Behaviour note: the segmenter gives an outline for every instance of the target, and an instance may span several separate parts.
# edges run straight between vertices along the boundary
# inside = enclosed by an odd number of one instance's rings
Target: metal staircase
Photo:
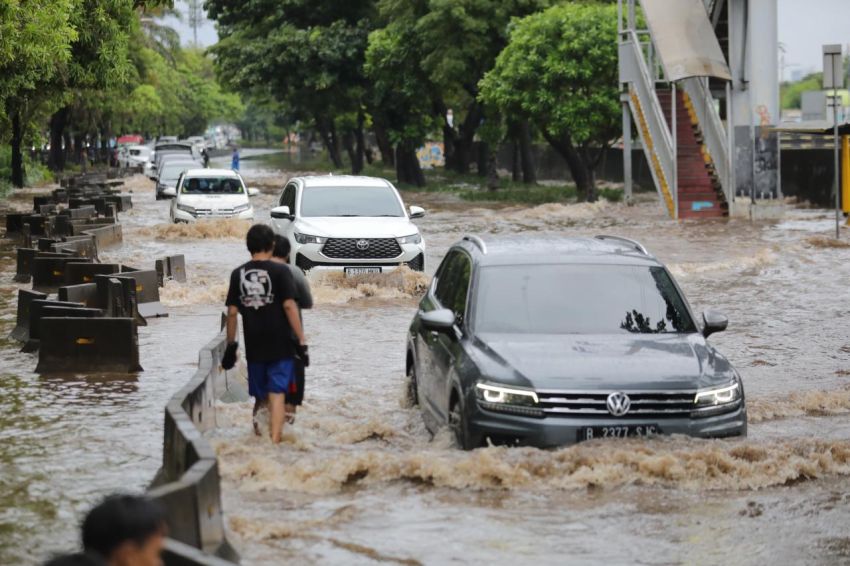
[[[624,102],[633,119],[657,189],[670,217],[675,219],[720,217],[728,215],[728,205],[733,189],[729,134],[720,117],[717,104],[710,88],[709,78],[725,80],[730,76],[714,30],[725,0],[677,0],[676,5],[659,0],[619,0],[619,63]],[[694,27],[700,36],[710,35],[702,54],[696,48],[692,54],[676,45],[676,37],[695,32]],[[680,15],[670,12],[670,5],[682,10]],[[662,35],[657,42],[652,29]],[[644,29],[638,22],[649,24]]]

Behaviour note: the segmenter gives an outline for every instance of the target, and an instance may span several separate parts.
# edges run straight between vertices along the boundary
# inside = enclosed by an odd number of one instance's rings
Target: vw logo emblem
[[[610,414],[617,417],[626,415],[630,408],[630,398],[624,392],[616,392],[609,395],[606,402],[607,408]]]
[[[366,250],[370,247],[370,244],[368,240],[364,239],[361,239],[356,242],[356,248],[361,251]]]

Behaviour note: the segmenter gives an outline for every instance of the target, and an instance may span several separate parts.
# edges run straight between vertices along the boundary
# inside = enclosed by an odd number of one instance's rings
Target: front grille
[[[329,238],[321,251],[327,258],[342,259],[391,259],[402,255],[402,250],[396,239],[392,238],[369,239],[339,238]]]
[[[645,391],[633,392],[625,391],[631,402],[629,412],[621,417],[612,417],[607,408],[607,398],[612,391],[537,391],[539,402],[546,416],[576,416],[586,418],[605,418],[654,417],[663,418],[690,417],[695,407],[694,401],[695,391]]]

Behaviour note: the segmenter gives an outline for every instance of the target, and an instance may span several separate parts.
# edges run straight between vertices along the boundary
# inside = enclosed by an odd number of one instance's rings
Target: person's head
[[[284,261],[288,263],[290,259],[291,245],[289,239],[284,236],[277,234],[274,240],[274,248],[273,257]]]
[[[248,231],[246,238],[247,247],[249,252],[253,255],[263,253],[271,253],[274,248],[274,232],[267,224],[254,224]]]
[[[84,551],[102,557],[109,566],[162,566],[161,556],[166,532],[165,513],[160,504],[146,497],[129,495],[112,495],[105,499],[88,513],[82,525],[82,539]]]

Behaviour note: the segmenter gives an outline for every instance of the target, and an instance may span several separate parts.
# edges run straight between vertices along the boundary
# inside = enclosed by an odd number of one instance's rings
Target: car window
[[[311,187],[303,189],[301,199],[301,217],[403,217],[404,213],[396,193],[392,187],[388,186],[354,187],[335,186],[331,187]]]
[[[471,276],[471,260],[463,252],[454,251],[447,256],[440,268],[437,275],[438,279],[435,291],[435,296],[442,306],[451,310],[455,313],[456,323],[461,327],[465,321],[467,297]]]
[[[552,265],[512,265],[483,267],[479,279],[476,306],[476,332],[559,334],[676,333],[695,332],[696,328],[682,298],[666,270],[662,267],[592,264],[556,264]]]
[[[192,177],[185,180],[181,188],[181,194],[203,195],[206,194],[241,194],[245,191],[241,179],[230,176],[221,177],[213,176],[205,176],[203,177]]]
[[[280,206],[288,206],[291,214],[294,213],[295,207],[295,186],[289,183],[284,190],[279,202]]]

